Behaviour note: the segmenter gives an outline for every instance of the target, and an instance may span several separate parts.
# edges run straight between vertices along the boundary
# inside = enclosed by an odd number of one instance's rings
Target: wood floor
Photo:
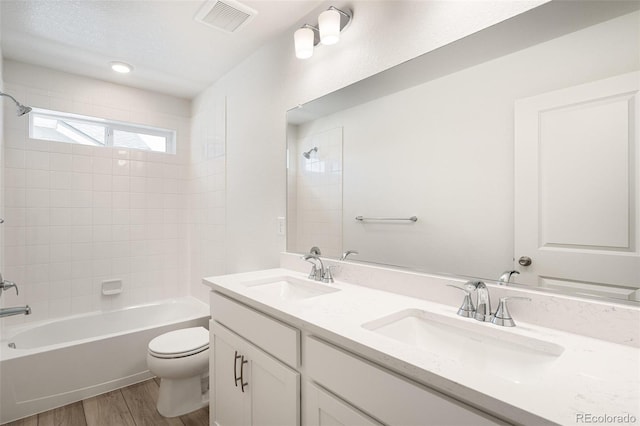
[[[207,407],[180,417],[170,418],[163,417],[157,412],[156,408],[159,386],[159,379],[151,379],[144,382],[120,389],[59,408],[23,419],[9,423],[5,426],[166,426],[207,426],[209,419],[209,411]]]

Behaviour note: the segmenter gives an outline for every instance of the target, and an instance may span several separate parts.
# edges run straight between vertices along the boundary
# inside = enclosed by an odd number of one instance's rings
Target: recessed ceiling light
[[[110,64],[113,71],[125,74],[130,72],[134,69],[133,68],[132,66],[126,63],[117,61],[112,61]]]

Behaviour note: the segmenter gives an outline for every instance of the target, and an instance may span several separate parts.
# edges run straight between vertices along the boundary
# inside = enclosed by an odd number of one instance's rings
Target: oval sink
[[[454,318],[418,309],[407,309],[364,324],[364,328],[421,350],[445,355],[463,362],[478,372],[486,372],[515,383],[531,383],[538,380],[541,371],[552,367],[554,363],[563,352],[565,348],[554,343],[516,333],[511,330],[487,323],[483,323],[470,319]]]
[[[280,276],[278,277],[273,277],[257,280],[244,282],[243,285],[265,295],[285,301],[294,301],[312,298],[339,291],[340,289],[312,281],[289,276]]]

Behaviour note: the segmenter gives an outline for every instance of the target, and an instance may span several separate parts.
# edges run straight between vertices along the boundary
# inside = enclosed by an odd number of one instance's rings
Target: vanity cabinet
[[[289,425],[300,426],[300,373],[290,366],[299,364],[299,331],[261,313],[217,293],[211,293],[212,318],[210,328],[212,351],[210,383],[211,392],[210,413],[211,425],[226,426],[270,425],[275,426]]]
[[[273,425],[278,426],[334,426],[431,425],[471,425],[476,426],[506,424],[500,420],[432,389],[412,381],[318,337],[293,327],[273,317],[219,293],[211,292],[212,319],[210,329],[212,346],[211,373],[211,424],[221,426]]]
[[[221,426],[272,425],[299,425],[300,387],[300,374],[246,341],[221,325],[212,321],[213,363],[213,402],[212,417],[213,424]]]

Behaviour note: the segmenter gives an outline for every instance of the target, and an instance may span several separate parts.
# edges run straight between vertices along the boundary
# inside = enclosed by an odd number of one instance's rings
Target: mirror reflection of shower
[[[317,152],[319,148],[315,147],[307,151],[302,154],[304,158],[309,159],[310,159],[312,151],[313,152]]]
[[[17,116],[22,116],[31,112],[32,108],[24,105],[20,103],[12,96],[6,93],[0,92],[0,96],[5,96],[9,98],[16,104],[17,108]]]

